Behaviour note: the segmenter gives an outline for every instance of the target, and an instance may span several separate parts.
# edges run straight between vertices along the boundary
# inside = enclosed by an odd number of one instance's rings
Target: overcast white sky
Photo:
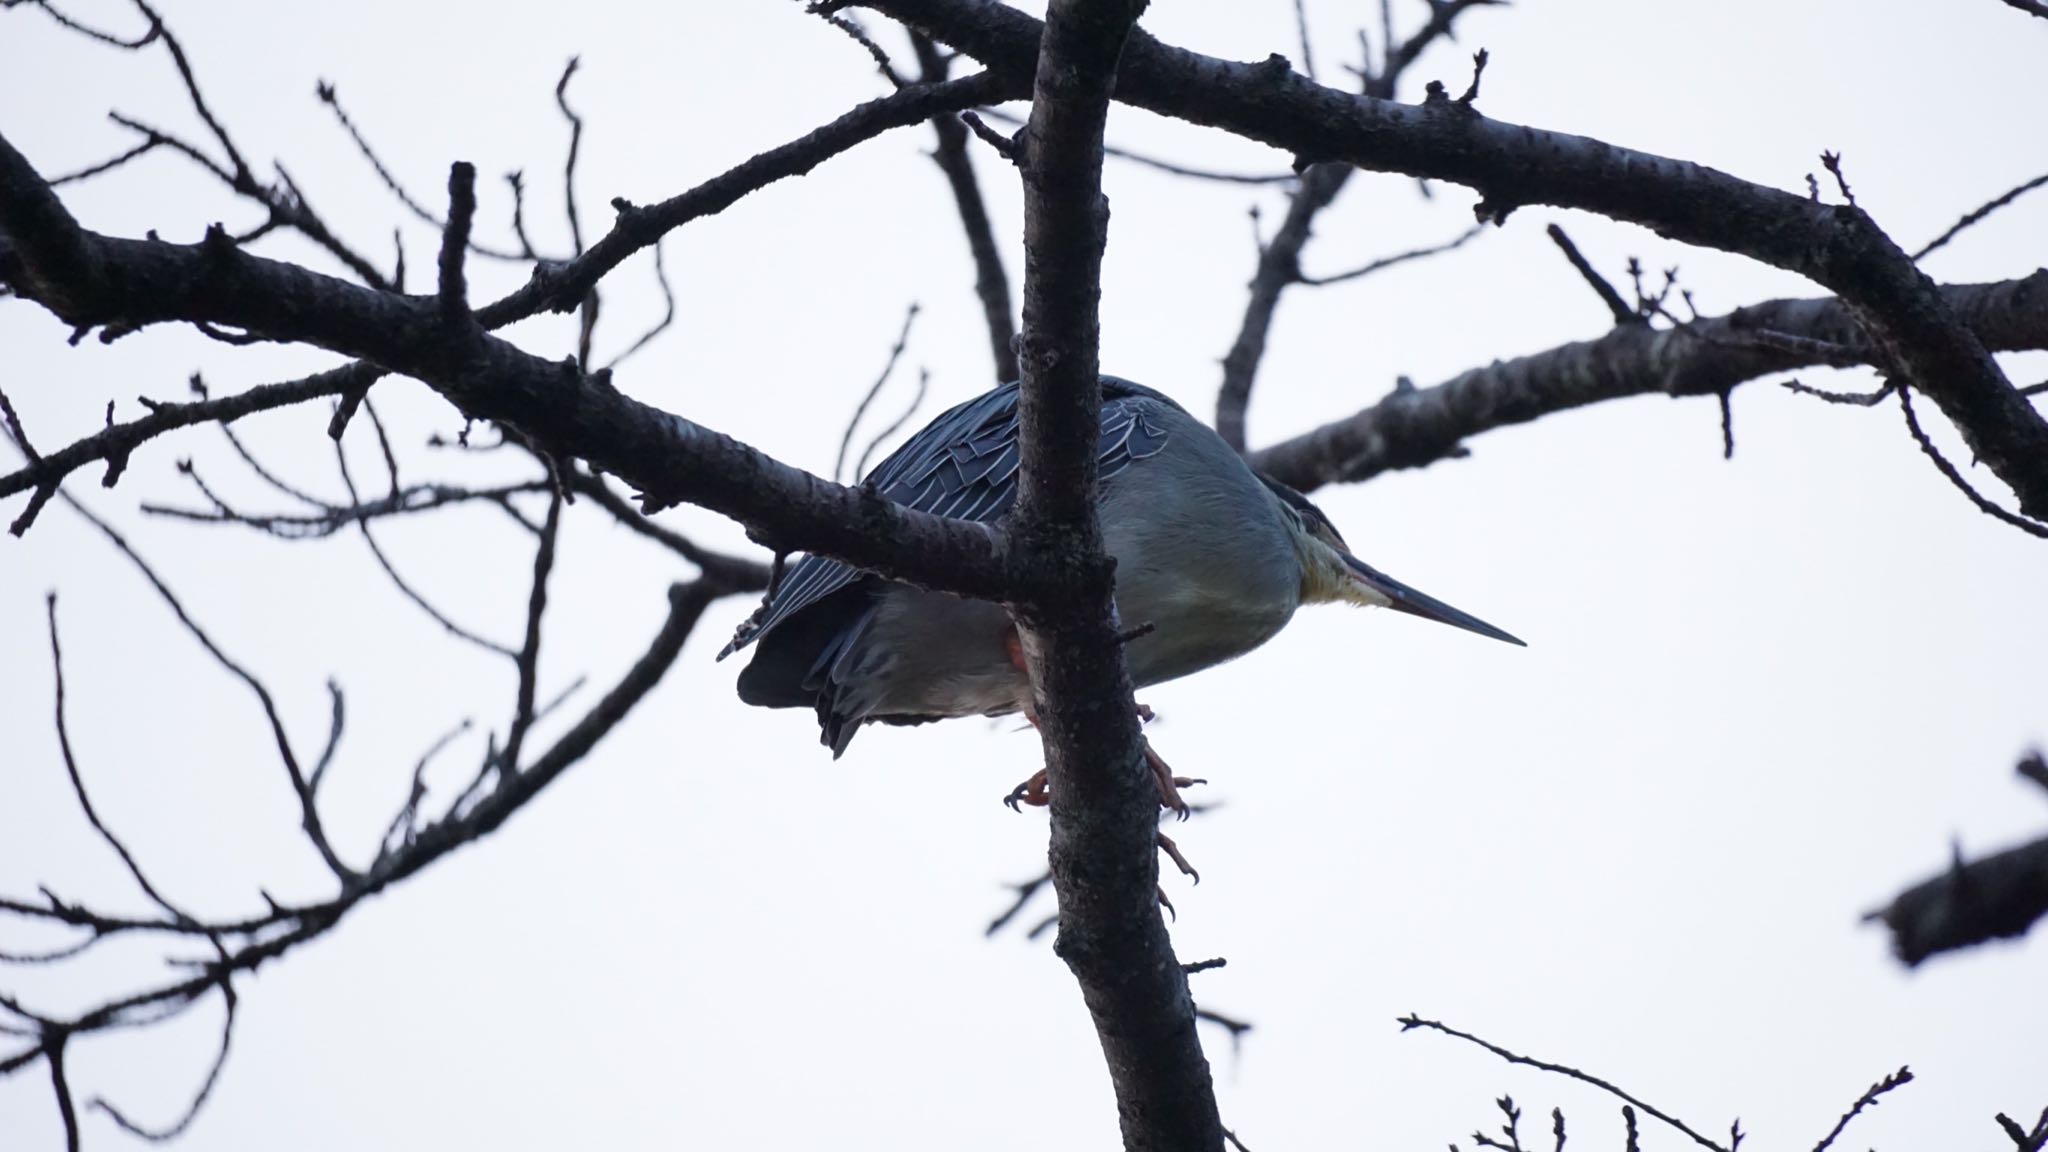
[[[1530,640],[1523,651],[1405,618],[1321,608],[1246,660],[1149,692],[1158,747],[1223,807],[1179,834],[1204,883],[1171,882],[1182,958],[1228,957],[1194,982],[1200,1003],[1256,1023],[1239,1052],[1209,1034],[1224,1118],[1254,1149],[1439,1147],[1493,1121],[1494,1096],[1567,1109],[1576,1146],[1620,1147],[1618,1110],[1593,1092],[1393,1024],[1411,1010],[1607,1076],[1714,1133],[1738,1115],[1760,1148],[1810,1147],[1867,1084],[1904,1063],[1921,1077],[1851,1129],[1850,1144],[1891,1149],[2001,1148],[1992,1113],[2031,1117],[2048,1101],[2041,941],[1984,949],[1906,974],[1857,916],[1944,862],[1952,834],[1973,854],[2042,832],[2048,807],[2010,774],[2017,753],[2048,736],[2048,551],[1972,510],[1923,460],[1892,409],[1828,409],[1759,382],[1734,396],[1738,453],[1723,463],[1713,401],[1641,399],[1481,437],[1470,459],[1318,496],[1363,557]],[[835,765],[806,713],[745,710],[712,655],[752,604],[735,598],[711,612],[661,689],[598,752],[496,835],[366,906],[337,932],[242,982],[244,1014],[218,1094],[187,1139],[194,1148],[709,1147],[1111,1148],[1110,1089],[1075,985],[1047,946],[979,930],[1042,861],[1045,819],[996,802],[1038,764],[1038,741],[1005,722],[870,731]],[[881,91],[861,52],[792,3],[166,4],[218,111],[254,162],[279,158],[346,238],[377,254],[400,226],[414,269],[430,267],[433,237],[389,200],[312,95],[327,78],[403,179],[432,200],[458,157],[486,175],[482,220],[503,237],[502,171],[526,168],[537,242],[561,250],[556,74],[578,52],[586,229],[606,226],[608,199],[670,196]],[[1410,77],[1464,82],[1467,48],[1492,50],[1481,109],[1801,189],[1822,148],[1843,151],[1860,202],[1910,248],[1974,205],[2047,168],[2048,27],[1997,2],[1535,2],[1477,14]],[[42,595],[60,590],[77,750],[103,812],[177,899],[223,916],[325,891],[252,708],[104,543],[59,506],[0,551],[0,889],[143,907],[72,805],[53,735]],[[677,328],[620,375],[629,392],[821,471],[912,300],[924,305],[905,364],[932,370],[933,412],[989,383],[970,264],[923,128],[894,133],[671,237]],[[111,493],[83,474],[71,489],[127,528],[225,647],[269,680],[301,744],[324,734],[328,675],[348,691],[350,727],[328,794],[327,823],[363,859],[427,743],[461,717],[502,724],[510,670],[448,640],[382,580],[357,536],[302,546],[142,517],[144,500],[189,502],[173,464],[188,455],[225,492],[258,494],[215,430],[155,442]],[[1600,332],[1606,313],[1542,235],[1561,220],[1601,267],[1679,265],[1703,312],[1816,289],[1784,274],[1572,213],[1532,209],[1453,255],[1284,303],[1250,417],[1262,444],[1367,404],[1404,372],[1421,382]],[[1245,209],[1280,217],[1279,191],[1185,182],[1114,164],[1102,363],[1208,413],[1254,260]],[[45,449],[95,429],[107,399],[179,398],[193,369],[225,391],[326,366],[332,358],[288,349],[228,349],[170,329],[71,350],[43,311],[0,305],[7,390]],[[47,173],[77,168],[128,146],[109,107],[200,136],[162,52],[116,54],[20,9],[0,17],[0,130]],[[676,566],[582,506],[570,511],[542,688],[610,680],[645,644]],[[475,510],[388,526],[381,536],[404,571],[468,626],[510,640],[525,594],[527,547],[502,518]],[[1319,224],[1306,267],[1331,271],[1462,230],[1472,193],[1362,174]],[[65,196],[92,228],[181,239],[258,218],[178,157],[160,154]],[[172,1027],[81,1042],[73,1076],[149,1121],[174,1116],[204,1072],[219,1017],[211,1005]],[[1156,4],[1144,24],[1167,41],[1244,60],[1295,49],[1290,4]],[[2048,250],[2048,195],[1999,215],[1928,262],[1948,282],[2025,276]],[[1277,171],[1285,156],[1119,107],[1112,140],[1188,162]],[[268,463],[298,483],[339,495],[322,409],[266,416],[243,427]],[[146,953],[117,950],[81,967],[0,973],[0,983],[61,1012],[160,971]],[[417,384],[379,386],[414,479],[505,468],[421,446],[459,423]],[[0,1148],[59,1145],[46,1076],[0,1080]],[[621,348],[659,308],[644,256],[610,280],[600,347]],[[1378,6],[1309,0],[1326,80]],[[984,149],[976,154],[1016,278],[1018,191]],[[736,526],[687,510],[664,519],[708,542],[746,547]],[[549,356],[572,348],[569,322],[551,317],[511,333]],[[480,298],[516,284],[516,270],[472,264]],[[75,15],[131,29],[123,4],[77,2]],[[266,251],[329,267],[307,244],[279,236]],[[2048,377],[2040,354],[2007,360],[2016,378]],[[90,1115],[94,1147],[128,1140]]]

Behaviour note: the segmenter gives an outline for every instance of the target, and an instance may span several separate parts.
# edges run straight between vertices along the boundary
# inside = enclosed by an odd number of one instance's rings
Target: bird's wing
[[[1020,457],[1017,383],[1010,383],[969,400],[943,413],[881,462],[864,480],[892,502],[938,516],[994,524],[1014,502]],[[1152,404],[1174,402],[1148,388],[1104,376],[1098,447],[1098,479],[1106,482],[1133,463],[1161,451],[1168,437],[1164,423],[1147,417]],[[780,587],[757,619],[742,627],[718,658],[746,646],[797,613],[857,581],[867,573],[836,560],[808,554],[789,566]]]

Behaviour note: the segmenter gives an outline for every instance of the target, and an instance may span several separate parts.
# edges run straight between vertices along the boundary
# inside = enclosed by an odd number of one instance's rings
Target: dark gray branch
[[[1847,349],[1868,363],[1880,356],[1840,300],[1825,298],[1770,301],[1668,330],[1634,324],[1619,326],[1599,338],[1473,369],[1438,386],[1394,392],[1364,410],[1252,454],[1254,464],[1305,492],[1332,483],[1362,481],[1389,469],[1421,467],[1458,454],[1463,440],[1480,433],[1606,400],[1642,394],[1715,395],[1766,375],[1840,360],[1827,352]],[[2023,279],[1999,283],[1949,286],[1941,289],[1949,310],[1967,324],[1984,346],[1998,351],[2048,347],[2048,269]],[[1758,331],[1800,337],[1805,343],[1750,339]]]
[[[1291,196],[1283,223],[1260,253],[1238,334],[1223,361],[1224,373],[1218,396],[1216,428],[1225,441],[1241,452],[1246,451],[1246,413],[1257,370],[1265,351],[1273,315],[1286,288],[1295,283],[1313,283],[1302,274],[1300,259],[1318,215],[1332,204],[1356,169],[1349,164],[1321,164],[1307,167]],[[1445,0],[1431,3],[1430,17],[1423,27],[1398,46],[1388,43],[1386,61],[1378,72],[1362,72],[1362,89],[1367,96],[1392,100],[1404,72],[1434,40],[1449,34],[1457,17],[1468,8],[1489,4],[1493,0]]]
[[[1076,976],[1096,1025],[1115,1090],[1125,1149],[1184,1152],[1222,1148],[1222,1136],[1210,1073],[1197,1036],[1193,1003],[1157,904],[1157,795],[1142,758],[1137,718],[1111,603],[1113,564],[1105,554],[1097,510],[1096,450],[1100,402],[1098,370],[1100,275],[1109,211],[1101,192],[1104,126],[1120,55],[1143,1],[1055,0],[1050,7],[1019,161],[1025,183],[1025,277],[1021,350],[1021,480],[1009,535],[1016,552],[1059,576],[1051,593],[1011,601],[1033,680],[1051,793],[1050,868],[1061,912],[1055,949]]]
[[[1472,1043],[1509,1062],[1565,1076],[1600,1089],[1668,1125],[1711,1152],[1734,1152],[1740,1141],[1739,1124],[1729,1145],[1723,1146],[1704,1136],[1676,1117],[1636,1097],[1604,1079],[1573,1067],[1525,1056],[1479,1037],[1436,1021],[1411,1014],[1398,1019],[1403,1033],[1418,1029],[1431,1030]]]
[[[584,756],[652,690],[675,660],[705,608],[722,592],[702,582],[671,587],[668,616],[649,646],[613,688],[547,750],[522,769],[501,774],[496,785],[480,793],[476,801],[427,824],[399,846],[379,854],[375,862],[330,900],[294,908],[271,903],[269,914],[240,921],[196,923],[171,919],[136,920],[102,916],[48,897],[47,906],[0,899],[0,911],[82,927],[100,936],[137,931],[168,932],[204,938],[220,949],[217,959],[202,962],[194,975],[120,997],[61,1021],[34,1014],[0,994],[0,1006],[37,1024],[37,1045],[0,1058],[0,1077],[47,1060],[61,1095],[67,1093],[62,1058],[64,1041],[76,1035],[172,1018],[218,987],[233,1009],[232,980],[331,930],[362,901],[426,868],[449,852],[487,836]],[[196,1104],[202,1101],[217,1078],[226,1040]],[[75,1125],[67,1094],[62,1101],[68,1126]]]
[[[435,299],[381,293],[240,251],[216,229],[196,246],[104,237],[81,229],[24,159],[0,138],[0,230],[19,242],[4,276],[22,293],[77,326],[212,321],[357,357],[424,381],[472,418],[510,424],[552,455],[582,458],[638,487],[650,510],[687,500],[737,518],[774,543],[813,550],[931,587],[997,599],[1036,583],[1034,575],[1006,561],[989,532],[912,512],[864,490],[838,486],[774,460],[733,439],[620,394],[605,372],[585,372],[575,364],[544,360],[468,325],[446,324]],[[634,214],[626,213],[619,228],[592,247],[584,261],[622,253]],[[954,100],[980,96],[987,81],[951,81]],[[790,171],[808,168],[820,155],[787,158]],[[721,194],[735,199],[742,190],[728,180]]]
[[[2011,386],[1982,344],[1957,320],[1933,285],[1863,211],[1749,183],[1714,170],[1585,138],[1490,119],[1446,96],[1407,106],[1324,88],[1298,75],[1280,57],[1258,65],[1234,63],[1175,48],[1138,31],[1128,44],[1118,78],[1118,100],[1284,148],[1303,162],[1329,161],[1463,184],[1481,192],[1481,217],[1501,221],[1517,207],[1540,204],[1579,208],[1648,227],[1671,239],[1733,252],[1809,277],[1839,295],[1901,372],[1956,424],[1973,453],[2018,495],[2023,513],[2048,518],[2048,422]],[[1042,25],[1025,13],[985,0],[867,0],[870,6],[996,67],[1022,68],[1036,53]]]
[[[1894,954],[1907,966],[1916,966],[1933,955],[2025,934],[2048,910],[2048,837],[1966,862],[1957,847],[1950,866],[1939,874],[1898,894],[1887,907],[1867,914],[1864,920],[1881,922],[1891,931]],[[2048,789],[2048,768],[2038,750],[2025,756],[2016,769],[2020,775]]]
[[[802,138],[760,154],[697,187],[657,205],[642,207],[615,200],[618,215],[612,230],[569,263],[539,266],[529,284],[479,312],[479,319],[490,329],[546,310],[575,311],[590,287],[633,253],[656,242],[669,231],[695,219],[721,212],[744,196],[772,182],[804,174],[824,160],[892,128],[904,127],[941,115],[1022,96],[1027,91],[1028,61],[1014,69],[996,70],[938,84],[909,86],[860,106]]]

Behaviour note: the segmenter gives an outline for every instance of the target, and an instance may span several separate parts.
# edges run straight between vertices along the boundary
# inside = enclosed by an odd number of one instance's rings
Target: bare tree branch
[[[1254,453],[1253,463],[1304,492],[1332,483],[1361,481],[1389,469],[1421,467],[1458,454],[1464,440],[1479,433],[1606,400],[1652,392],[1680,396],[1720,394],[1746,381],[1823,362],[1821,351],[1847,348],[1868,361],[1880,356],[1844,305],[1837,299],[1772,300],[1669,330],[1637,325],[1618,326],[1599,338],[1469,370],[1438,386],[1394,392],[1362,411]],[[2035,348],[2048,344],[2048,270],[2020,280],[1942,288],[1948,306],[1992,350]],[[1809,339],[1807,345],[1773,345],[1748,338],[1761,330]]]
[[[657,205],[642,207],[615,199],[618,215],[612,230],[567,264],[539,267],[525,287],[479,311],[479,320],[489,329],[547,310],[566,312],[576,308],[586,291],[628,256],[691,220],[721,212],[744,196],[772,182],[808,172],[819,163],[889,129],[908,126],[931,117],[1022,96],[1028,71],[989,71],[937,84],[917,84],[868,102],[798,140],[760,154],[705,183]]]
[[[1453,239],[1435,244],[1407,250],[1387,256],[1376,258],[1360,266],[1340,273],[1324,276],[1299,275],[1295,282],[1307,286],[1326,286],[1339,284],[1366,277],[1389,268],[1458,249],[1483,233],[1488,226],[1476,223]]]
[[[378,292],[240,251],[220,240],[217,228],[197,246],[110,238],[82,231],[24,159],[0,138],[0,230],[19,244],[0,268],[18,290],[76,324],[218,321],[364,358],[427,382],[471,417],[511,424],[551,455],[583,458],[637,486],[650,510],[687,499],[744,520],[758,532],[924,585],[999,599],[1021,588],[1045,587],[1038,575],[999,555],[988,531],[904,509],[869,491],[832,485],[689,421],[632,400],[611,386],[608,374],[542,359],[473,327],[446,324],[435,301]],[[971,78],[943,86],[956,100],[984,92],[989,83]],[[630,214],[582,260],[596,259],[637,218]],[[723,196],[742,191],[719,177]],[[912,101],[919,120],[930,108]]]
[[[2023,935],[2048,911],[2048,837],[1967,862],[1957,845],[1949,869],[1898,894],[1886,907],[1864,915],[1865,922],[1882,922],[1892,934],[1893,952],[1909,968],[1939,953]],[[2048,766],[2037,749],[2021,759],[2017,773],[2037,783],[2048,776]]]
[[[1718,171],[1563,133],[1549,132],[1483,116],[1446,96],[1413,106],[1333,91],[1295,75],[1283,57],[1258,65],[1231,63],[1163,44],[1140,31],[1128,43],[1119,74],[1117,99],[1285,148],[1302,163],[1332,162],[1459,183],[1481,191],[1478,215],[1499,222],[1518,207],[1541,204],[1581,208],[1650,228],[1672,239],[1733,252],[1810,277],[1838,294],[1916,387],[1938,403],[1979,459],[2016,492],[2023,513],[2048,518],[2048,421],[2013,388],[1982,344],[1956,318],[1931,283],[1864,212],[1741,181]],[[871,6],[995,66],[1020,67],[1035,55],[1042,25],[1024,12],[979,0],[867,0]]]
[[[316,98],[331,109],[341,127],[387,189],[417,219],[438,231],[446,231],[447,222],[415,199],[383,162],[339,101],[337,86],[322,80],[316,86]],[[524,245],[521,251],[503,250],[479,243],[472,237],[467,240],[469,252],[488,258],[505,261],[531,260],[537,258],[530,245]]]
[[[294,405],[364,387],[382,375],[383,370],[367,363],[355,363],[298,380],[258,386],[236,394],[189,403],[144,402],[150,415],[127,423],[109,425],[106,429],[39,458],[17,470],[0,476],[0,498],[26,491],[51,491],[72,472],[91,463],[105,461],[108,466],[102,485],[110,488],[125,471],[130,455],[140,445],[171,430],[206,423],[226,424],[252,413]],[[17,521],[16,536],[29,525]]]
[[[967,128],[956,115],[939,115],[931,120],[938,143],[932,157],[946,178],[958,211],[976,270],[975,292],[983,308],[997,384],[1018,379],[1019,370],[1013,345],[1016,331],[1009,282],[967,146]],[[914,32],[910,35],[923,82],[929,84],[947,80],[951,59],[941,54],[930,38]]]
[[[1246,413],[1258,366],[1263,358],[1274,313],[1287,286],[1308,282],[1301,269],[1301,258],[1318,215],[1332,204],[1356,169],[1343,163],[1307,166],[1289,201],[1287,213],[1271,240],[1260,251],[1240,329],[1223,361],[1224,373],[1217,400],[1216,431],[1239,452],[1247,450]],[[1358,70],[1366,95],[1392,100],[1404,72],[1432,42],[1449,34],[1460,13],[1493,0],[1446,0],[1430,4],[1430,18],[1421,29],[1398,46],[1388,43],[1388,57],[1380,71]],[[1378,269],[1369,266],[1357,275]]]
[[[1569,1066],[1549,1062],[1522,1055],[1471,1034],[1438,1022],[1410,1014],[1399,1019],[1403,1032],[1419,1029],[1432,1030],[1472,1043],[1509,1062],[1563,1075],[1600,1089],[1680,1132],[1711,1152],[1733,1152],[1741,1140],[1738,1133],[1726,1147],[1702,1135],[1681,1120],[1641,1100],[1604,1079]]]
[[[2048,172],[2015,187],[1966,214],[1941,234],[1912,254],[1912,259],[1916,262],[1944,246],[1962,232],[1980,222],[1997,211],[2009,205],[2028,192],[2048,184]]]
[[[1143,3],[1052,0],[1037,65],[1031,119],[1023,135],[1026,270],[1023,307],[1020,484],[1008,534],[1010,547],[1059,574],[1050,593],[1010,601],[1032,677],[1051,793],[1050,870],[1061,909],[1055,949],[1078,980],[1097,1029],[1116,1094],[1124,1147],[1132,1152],[1221,1149],[1222,1136],[1210,1073],[1197,1036],[1194,1006],[1157,904],[1157,793],[1148,775],[1111,598],[1112,577],[1097,512],[1096,449],[1101,398],[1098,364],[1100,274],[1109,210],[1102,194],[1103,130],[1120,56]]]
[[[198,922],[171,914],[149,919],[109,917],[66,904],[47,894],[45,905],[0,898],[0,913],[78,926],[91,932],[90,940],[128,932],[166,933],[209,941],[217,958],[200,964],[197,974],[112,999],[66,1020],[31,1011],[2,993],[0,1008],[32,1024],[33,1046],[0,1058],[0,1077],[44,1061],[49,1067],[67,1137],[75,1148],[79,1130],[65,1063],[66,1043],[74,1036],[120,1027],[143,1026],[173,1018],[218,988],[226,1007],[222,1040],[206,1078],[182,1118],[162,1130],[141,1126],[103,1100],[93,1101],[126,1130],[152,1140],[169,1139],[185,1129],[216,1086],[231,1041],[236,1003],[233,979],[333,929],[358,903],[412,876],[456,848],[484,838],[582,758],[650,692],[677,657],[705,607],[721,593],[700,582],[671,588],[667,618],[647,649],[610,691],[530,765],[500,773],[495,785],[417,829],[398,844],[386,844],[370,867],[343,882],[336,896],[318,903],[288,908],[271,901],[268,913],[235,921]],[[165,595],[189,632],[206,644],[195,623]]]
[[[1201,181],[1248,185],[1294,184],[1300,178],[1292,171],[1267,172],[1237,172],[1203,168],[1166,160],[1106,143],[1104,150],[1106,156],[1173,175]],[[1025,120],[1000,109],[982,109],[979,115],[991,120],[1021,127]]]
[[[1911,400],[1911,388],[1901,385],[1894,389],[1910,435],[1922,452],[1945,478],[1968,498],[1975,507],[1985,514],[2037,537],[2048,539],[2048,524],[2028,519],[2010,512],[1991,501],[1974,487],[1934,444],[1921,426]]]
[[[90,799],[71,743],[66,708],[67,691],[57,620],[57,594],[53,591],[46,596],[46,609],[54,683],[54,719],[61,755],[79,808],[101,840],[116,854],[139,889],[171,919],[183,923],[194,923],[194,918],[168,900],[149,879],[134,855],[101,819]]]
[[[850,478],[846,473],[845,466],[854,436],[862,419],[875,399],[892,375],[907,343],[911,329],[920,310],[919,305],[913,301],[907,308],[904,320],[896,340],[889,351],[883,368],[874,381],[864,393],[853,414],[846,425],[830,476],[835,482],[846,483],[859,478],[859,470]]]
[[[1865,1091],[1839,1119],[1833,1128],[1815,1147],[1814,1152],[1825,1152],[1843,1132],[1851,1121],[1866,1108],[1873,1106],[1886,1094],[1912,1081],[1914,1077],[1908,1067],[1902,1065],[1897,1071],[1882,1078]]]
[[[1595,292],[1607,309],[1616,325],[1647,324],[1649,320],[1627,304],[1609,281],[1594,269],[1559,225],[1552,223],[1546,229],[1548,235],[1564,254],[1567,260]]]

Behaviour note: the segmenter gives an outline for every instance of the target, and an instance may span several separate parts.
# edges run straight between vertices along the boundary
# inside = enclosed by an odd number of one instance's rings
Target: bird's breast
[[[1134,572],[1131,581],[1119,581],[1118,610],[1123,629],[1150,626],[1150,630],[1129,645],[1126,656],[1135,685],[1144,686],[1178,678],[1239,657],[1266,643],[1286,625],[1298,603],[1298,586],[1239,568],[1222,568],[1203,574],[1205,578],[1189,579],[1186,571],[1167,579],[1153,579],[1149,573]]]

